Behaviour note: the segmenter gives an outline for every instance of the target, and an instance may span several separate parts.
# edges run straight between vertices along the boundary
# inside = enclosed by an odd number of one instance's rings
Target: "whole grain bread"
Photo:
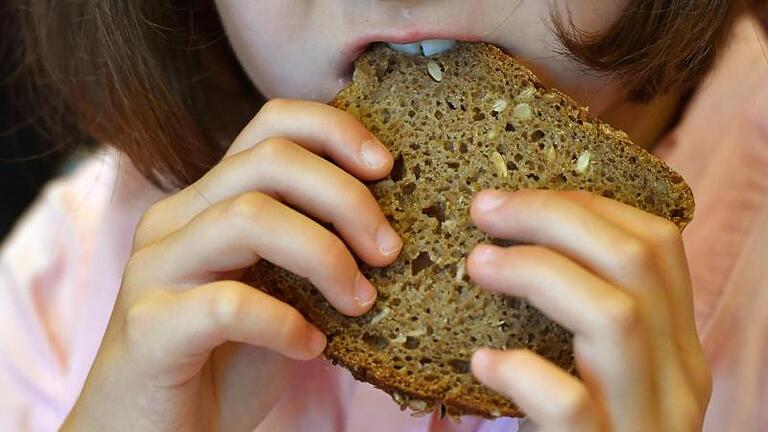
[[[353,114],[396,154],[395,168],[387,179],[368,185],[405,244],[395,264],[379,269],[360,264],[363,272],[379,290],[379,298],[371,312],[355,319],[338,314],[306,280],[262,260],[250,271],[249,282],[294,305],[329,336],[325,356],[346,368],[359,380],[367,381],[389,393],[397,403],[422,415],[436,409],[447,415],[518,416],[522,414],[511,401],[478,383],[469,372],[470,355],[481,346],[531,349],[575,374],[570,334],[523,300],[485,292],[468,280],[464,258],[478,242],[504,243],[481,232],[470,223],[468,207],[475,192],[488,188],[514,190],[523,188],[592,191],[669,219],[683,229],[691,219],[694,207],[691,191],[681,177],[654,156],[630,143],[627,135],[589,116],[586,109],[556,90],[544,88],[531,72],[495,47],[483,43],[460,43],[454,50],[429,58],[405,55],[379,45],[359,58],[352,82],[331,104]]]

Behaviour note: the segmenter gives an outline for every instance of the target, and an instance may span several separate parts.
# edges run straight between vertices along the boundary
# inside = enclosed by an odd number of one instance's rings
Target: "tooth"
[[[421,42],[421,46],[424,56],[430,56],[435,55],[451,49],[456,45],[456,41],[447,39],[433,39],[431,40],[425,40]]]
[[[404,44],[399,44],[389,43],[387,44],[391,49],[408,54],[413,55],[417,55],[421,54],[421,47],[419,42],[412,43]]]

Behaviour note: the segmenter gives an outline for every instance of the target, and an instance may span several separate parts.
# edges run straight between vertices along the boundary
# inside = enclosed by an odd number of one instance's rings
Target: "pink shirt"
[[[681,124],[657,152],[687,179],[697,199],[696,218],[683,234],[694,283],[696,320],[715,378],[714,393],[706,421],[706,431],[768,431],[768,211],[768,64],[757,36],[757,27],[744,19],[737,27],[731,47],[709,79],[703,84]],[[139,176],[131,164],[112,150],[87,159],[73,174],[51,183],[1,247],[0,253],[0,430],[54,430],[61,423],[77,397],[102,338],[120,283],[122,270],[130,252],[131,238],[141,213],[162,195]],[[292,386],[257,431],[480,431],[517,431],[517,420],[484,421],[466,417],[460,426],[434,420],[430,417],[416,418],[400,411],[386,394],[355,380],[347,372],[320,359],[300,364]]]

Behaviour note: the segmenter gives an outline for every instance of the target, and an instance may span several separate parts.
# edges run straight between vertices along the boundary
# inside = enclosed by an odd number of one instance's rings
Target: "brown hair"
[[[146,177],[158,184],[179,187],[193,182],[219,160],[227,143],[264,102],[240,68],[225,38],[212,0],[94,0],[90,1],[18,0],[21,4],[18,9],[26,58],[24,73],[48,111],[45,116],[59,127],[77,129],[98,142],[106,142],[127,154]],[[554,28],[569,53],[590,68],[600,72],[615,73],[637,84],[631,89],[631,97],[637,100],[647,100],[673,87],[696,85],[712,64],[736,11],[757,5],[757,0],[630,0],[630,5],[617,22],[602,35],[586,34],[568,25],[567,20],[555,14]],[[233,101],[241,101],[235,117],[227,106]]]

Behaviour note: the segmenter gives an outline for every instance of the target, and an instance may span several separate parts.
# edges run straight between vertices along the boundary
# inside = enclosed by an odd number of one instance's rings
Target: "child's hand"
[[[584,192],[525,191],[513,193],[486,191],[477,196],[471,209],[472,219],[478,227],[497,237],[519,240],[536,245],[505,248],[483,245],[474,249],[468,258],[468,272],[472,279],[485,288],[506,294],[523,297],[574,333],[574,348],[583,383],[531,352],[516,350],[503,352],[484,349],[475,354],[471,368],[479,380],[514,399],[537,427],[547,431],[699,431],[710,395],[711,379],[694,326],[691,288],[680,232],[674,224],[621,203]]]
[[[370,265],[381,266],[394,262],[402,244],[367,188],[357,179],[372,180],[386,176],[393,164],[392,155],[351,115],[319,103],[278,100],[269,102],[236,139],[224,159],[195,184],[155,204],[145,214],[135,235],[134,246],[107,332],[82,393],[64,429],[111,430],[252,430],[263,418],[281,394],[291,362],[278,354],[294,359],[312,359],[321,353],[326,343],[325,337],[292,307],[236,280],[242,270],[262,258],[308,278],[340,312],[354,316],[368,311],[377,293],[359,271],[352,252]],[[340,235],[340,239],[308,216],[332,223]],[[342,169],[322,158],[332,158]]]

